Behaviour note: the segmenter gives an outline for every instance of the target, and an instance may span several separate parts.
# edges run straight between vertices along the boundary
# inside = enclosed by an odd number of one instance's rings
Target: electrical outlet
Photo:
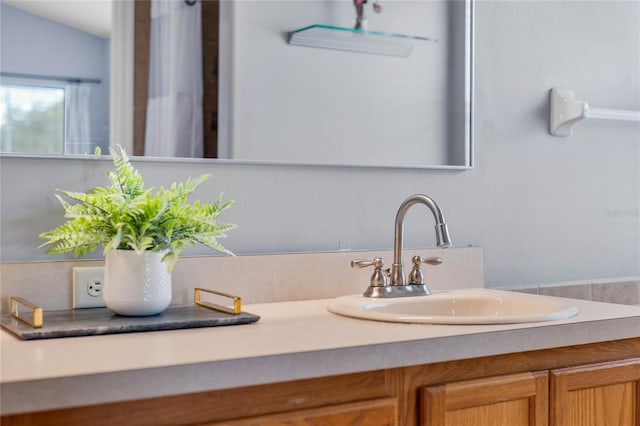
[[[104,282],[104,267],[77,267],[73,269],[73,309],[84,308],[105,307],[102,295]]]

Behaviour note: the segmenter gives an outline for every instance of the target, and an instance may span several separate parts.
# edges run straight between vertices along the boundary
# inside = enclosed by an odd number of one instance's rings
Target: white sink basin
[[[569,302],[562,299],[529,294],[479,288],[441,292],[435,292],[427,296],[395,298],[386,299],[365,297],[361,295],[354,295],[335,298],[328,306],[328,310],[335,314],[362,319],[392,322],[438,324],[499,324],[537,322],[570,318],[578,313],[578,309]]]

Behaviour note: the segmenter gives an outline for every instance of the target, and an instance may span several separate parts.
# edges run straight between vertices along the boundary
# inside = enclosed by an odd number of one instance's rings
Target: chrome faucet
[[[415,204],[425,204],[433,214],[435,221],[436,243],[438,247],[445,248],[451,245],[447,227],[441,210],[435,201],[426,195],[417,194],[409,197],[400,206],[396,215],[395,224],[394,249],[394,259],[391,270],[382,271],[384,263],[382,258],[376,258],[373,262],[361,260],[355,260],[351,262],[352,267],[361,268],[374,265],[374,274],[372,275],[369,288],[365,291],[364,296],[371,297],[397,297],[427,295],[431,293],[425,283],[420,267],[422,263],[438,265],[443,261],[437,257],[424,258],[417,256],[412,257],[413,269],[409,276],[409,282],[406,281],[402,260],[404,225],[404,218],[408,210]]]

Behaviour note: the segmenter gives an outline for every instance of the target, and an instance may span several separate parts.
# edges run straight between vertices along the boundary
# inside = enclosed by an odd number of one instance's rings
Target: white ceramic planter
[[[105,266],[105,279],[103,295],[104,301],[107,308],[118,314],[128,316],[147,316],[160,313],[168,307],[172,299],[171,276],[167,269],[167,264],[161,261],[163,253],[146,251],[140,255],[132,250],[115,250],[107,252]]]

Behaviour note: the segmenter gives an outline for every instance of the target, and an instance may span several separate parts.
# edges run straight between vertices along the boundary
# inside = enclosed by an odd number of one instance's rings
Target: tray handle
[[[43,311],[41,307],[39,307],[23,298],[19,297],[10,297],[10,306],[11,316],[29,325],[34,328],[41,328],[43,325]],[[20,306],[24,306],[30,309],[32,313],[32,318],[30,320],[20,315]]]
[[[194,303],[197,305],[202,306],[206,308],[234,315],[237,315],[241,313],[241,297],[232,295],[230,294],[216,291],[200,288],[195,288],[194,293]],[[209,302],[202,301],[202,294],[203,292],[227,298],[233,300],[233,307],[229,307]]]

